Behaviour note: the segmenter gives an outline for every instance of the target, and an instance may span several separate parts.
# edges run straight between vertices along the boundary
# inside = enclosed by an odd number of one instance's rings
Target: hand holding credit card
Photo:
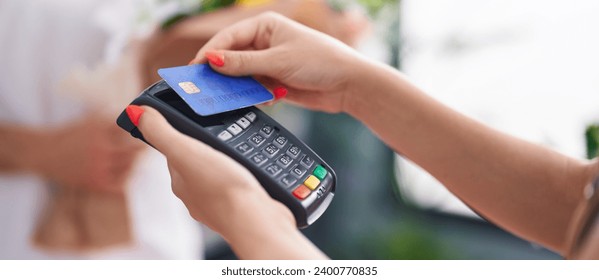
[[[159,69],[158,73],[168,84],[192,109],[197,114],[203,116],[207,116],[240,109],[274,100],[274,96],[261,84],[251,77],[232,77],[223,75],[211,69],[209,65],[205,64],[196,64],[192,65]]]

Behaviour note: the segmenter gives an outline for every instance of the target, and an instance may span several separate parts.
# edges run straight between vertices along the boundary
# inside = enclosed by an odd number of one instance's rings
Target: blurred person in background
[[[144,87],[157,80],[156,69],[183,64],[213,35],[224,26],[267,10],[276,10],[349,43],[356,40],[357,30],[366,25],[363,18],[332,11],[323,1],[239,1],[238,5],[199,15],[193,14],[171,26],[155,32],[152,25],[168,19],[167,12],[180,12],[181,1],[79,1],[61,0],[45,2],[8,0],[0,3],[0,105],[0,222],[0,259],[99,258],[163,259],[187,259],[200,258],[202,254],[201,234],[197,223],[190,218],[186,209],[167,189],[170,179],[163,156],[153,150],[146,149],[114,124],[116,113]],[[157,18],[157,22],[135,23],[140,14]],[[228,6],[234,1],[213,1]]]
[[[100,258],[137,259],[193,259],[201,257],[202,247],[198,224],[186,216],[186,211],[182,204],[163,188],[170,180],[162,156],[130,141],[129,136],[114,127],[114,108],[119,106],[117,95],[130,96],[135,93],[126,91],[138,88],[136,74],[128,67],[118,67],[114,70],[90,71],[105,63],[106,49],[110,36],[94,21],[97,11],[103,8],[104,1],[33,1],[7,0],[0,3],[0,168],[0,259]],[[82,92],[99,83],[102,87],[97,91]],[[124,87],[121,89],[110,87],[110,83]],[[118,65],[120,60],[115,59],[112,65]]]
[[[542,245],[563,255],[578,258],[599,258],[598,236],[596,224],[599,195],[599,161],[579,160],[507,135],[485,126],[441,104],[410,83],[401,73],[385,65],[366,59],[338,41],[273,13],[268,13],[238,23],[218,33],[199,51],[192,63],[209,62],[216,71],[229,75],[253,75],[271,78],[290,89],[285,101],[310,109],[333,113],[345,112],[364,123],[392,148],[428,171],[478,213],[490,221],[521,237]],[[147,141],[167,156],[173,191],[186,205],[192,216],[222,234],[240,258],[289,259],[316,259],[327,257],[298,231],[292,214],[284,205],[270,198],[250,172],[234,160],[206,145],[177,131],[155,110],[149,107],[131,105],[128,111],[130,119],[137,125]],[[573,252],[573,237],[590,229],[596,233],[587,241],[585,250]]]

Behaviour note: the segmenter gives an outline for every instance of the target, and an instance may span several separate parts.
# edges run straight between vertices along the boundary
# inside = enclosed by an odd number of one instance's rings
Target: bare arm
[[[57,127],[40,127],[4,124],[0,124],[0,173],[20,173],[25,172],[35,174],[60,186],[122,192],[135,160],[143,146],[114,125],[112,118],[107,118],[89,114],[78,121]]]
[[[20,126],[5,124],[0,124],[0,173],[15,172],[24,171],[29,165],[27,160],[31,157],[28,148],[32,139],[37,137],[33,131]]]
[[[399,73],[385,66],[367,63],[359,75],[365,80],[360,89],[348,96],[345,110],[368,126],[396,151],[407,157],[428,171],[465,202],[485,217],[510,231],[527,239],[535,241],[554,250],[563,252],[565,235],[572,214],[581,197],[583,188],[592,178],[596,172],[596,164],[568,157],[549,149],[512,137],[481,124],[447,107],[426,95]]]

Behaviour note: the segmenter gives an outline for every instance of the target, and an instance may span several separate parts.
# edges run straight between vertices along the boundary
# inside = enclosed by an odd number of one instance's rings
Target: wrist
[[[248,242],[246,241],[260,239],[274,235],[285,234],[291,231],[297,231],[294,217],[290,210],[284,205],[268,196],[265,192],[261,191],[259,192],[247,192],[243,194],[238,193],[231,196],[228,209],[230,210],[225,216],[226,221],[222,221],[217,231],[228,241],[233,245]]]
[[[350,67],[358,70],[349,75],[349,80],[343,105],[342,111],[358,119],[364,108],[364,103],[378,100],[379,96],[385,87],[385,84],[389,82],[388,73],[390,71],[388,66],[376,62],[370,61],[367,58],[361,57]]]
[[[239,212],[230,223],[232,227],[223,235],[233,250],[240,259],[324,259],[328,258],[297,229],[295,220],[291,212],[285,205],[274,200],[264,193],[263,197],[255,199],[244,200],[249,204],[243,207],[243,211]]]
[[[35,163],[36,146],[36,140],[40,138],[41,135],[32,129],[27,128],[20,126],[11,126],[9,127],[4,127],[0,129],[3,140],[0,150],[2,160],[2,164],[7,170],[24,171],[32,171],[32,168]]]
[[[48,155],[52,151],[52,147],[48,147],[46,143],[57,143],[55,139],[51,136],[52,132],[48,131],[41,131],[30,129],[21,136],[21,148],[20,165],[22,169],[31,172],[42,175],[46,175],[44,173]]]

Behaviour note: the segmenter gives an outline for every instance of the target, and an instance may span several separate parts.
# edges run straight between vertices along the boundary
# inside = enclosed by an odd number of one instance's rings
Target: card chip
[[[186,81],[188,82],[181,82],[177,84],[188,94],[195,94],[200,92],[200,89],[192,82]]]

